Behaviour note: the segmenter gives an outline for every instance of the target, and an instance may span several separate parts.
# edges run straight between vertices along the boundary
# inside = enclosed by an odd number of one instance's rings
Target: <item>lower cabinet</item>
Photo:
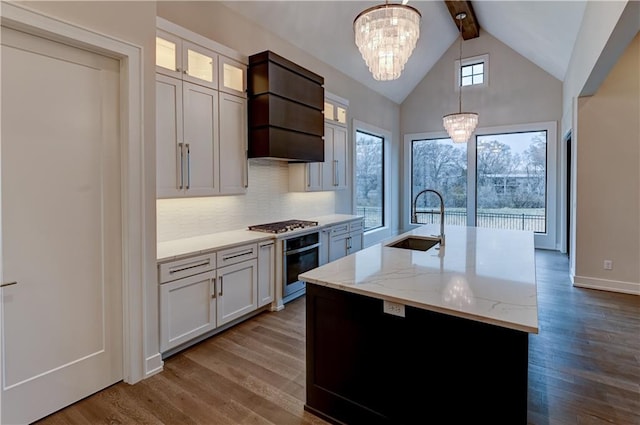
[[[216,298],[215,285],[216,271],[210,271],[160,285],[160,315],[161,351],[165,351],[188,341],[216,328]]]
[[[274,270],[275,250],[273,241],[256,244],[241,245],[233,248],[159,264],[160,300],[160,351],[164,353],[245,315],[272,301],[273,297]]]
[[[327,232],[329,236],[328,251],[328,261],[330,262],[338,259],[362,249],[363,243],[363,239],[364,227],[362,219],[355,220],[330,227]]]
[[[275,242],[272,241],[260,243],[258,246],[258,307],[261,307],[274,301],[275,283]]]
[[[257,308],[257,259],[245,261],[218,269],[217,274],[218,283],[217,304],[217,325],[221,326],[254,310]]]

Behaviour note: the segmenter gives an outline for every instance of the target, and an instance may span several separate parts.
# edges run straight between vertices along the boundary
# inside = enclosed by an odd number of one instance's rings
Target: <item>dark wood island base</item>
[[[389,425],[438,423],[463,424],[483,423],[513,425],[527,423],[528,332],[521,331],[413,307],[405,306],[405,318],[384,313],[382,300],[309,283],[306,290],[306,400],[305,409],[334,424],[367,425],[385,424]]]

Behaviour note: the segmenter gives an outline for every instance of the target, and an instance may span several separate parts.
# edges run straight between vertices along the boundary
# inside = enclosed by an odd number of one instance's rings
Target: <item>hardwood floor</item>
[[[166,359],[163,372],[135,385],[119,383],[39,421],[41,425],[76,424],[326,424],[303,410],[305,395],[304,297],[289,303],[282,312],[262,314]],[[571,287],[566,255],[551,251],[536,251],[539,308],[539,334],[530,336],[528,424],[557,425],[640,424],[640,297]]]

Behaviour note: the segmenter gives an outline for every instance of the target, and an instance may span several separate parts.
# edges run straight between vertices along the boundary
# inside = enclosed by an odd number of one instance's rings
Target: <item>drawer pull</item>
[[[210,260],[208,259],[206,260],[200,261],[192,263],[188,263],[187,265],[178,267],[179,268],[172,268],[169,270],[169,274],[172,274],[191,269],[209,265],[210,264]]]
[[[235,254],[223,257],[223,261],[227,261],[231,259],[236,258],[243,256],[252,254],[253,253],[253,249],[248,249],[248,250]]]
[[[270,242],[270,243],[263,244],[258,247],[262,248],[267,247],[274,246],[274,242]]]
[[[0,284],[0,287],[5,287],[13,285],[15,285],[19,282],[15,281],[12,281],[14,282],[9,282]]]

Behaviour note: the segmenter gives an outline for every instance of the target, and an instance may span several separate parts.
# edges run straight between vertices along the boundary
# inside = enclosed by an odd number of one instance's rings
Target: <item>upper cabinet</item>
[[[324,116],[325,122],[329,122],[334,124],[343,126],[347,127],[347,118],[348,102],[330,93],[325,93],[324,110]]]
[[[218,65],[217,67],[218,56],[215,52],[164,31],[158,29],[156,37],[156,72],[169,76],[209,87],[214,89],[218,89]]]
[[[246,57],[190,31],[162,19],[158,18],[156,45],[156,166],[157,198],[164,198],[244,194],[248,185],[247,140]]]
[[[347,119],[348,101],[325,91],[324,106],[324,162],[294,163],[289,163],[289,190],[293,192],[329,191],[343,190],[347,188],[347,178],[350,168],[348,164],[348,138]]]

